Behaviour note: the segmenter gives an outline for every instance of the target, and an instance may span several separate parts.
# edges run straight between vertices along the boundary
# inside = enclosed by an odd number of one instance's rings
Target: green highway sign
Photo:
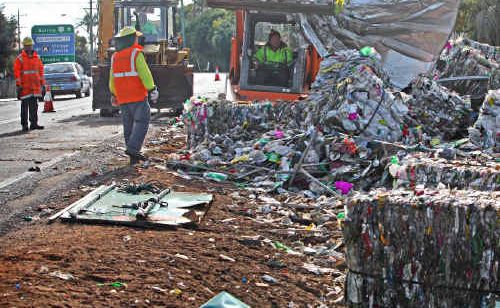
[[[74,27],[71,25],[36,25],[32,27],[32,36],[35,43],[34,48],[41,58],[43,63],[45,64],[57,62],[75,62],[75,38]]]

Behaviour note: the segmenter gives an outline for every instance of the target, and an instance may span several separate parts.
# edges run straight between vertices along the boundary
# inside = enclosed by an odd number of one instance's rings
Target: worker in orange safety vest
[[[43,64],[37,53],[33,49],[34,42],[32,38],[26,37],[23,41],[23,51],[17,57],[14,64],[14,74],[16,82],[17,96],[20,101],[21,99],[21,123],[23,131],[27,131],[30,129],[44,129],[43,126],[38,125],[38,98],[42,97],[42,88],[45,84],[44,77],[44,71]],[[28,130],[28,116],[30,125]]]
[[[138,43],[138,37],[143,34],[131,27],[125,27],[115,36],[116,50],[112,57],[109,84],[110,91],[112,95],[112,104],[120,107],[122,118],[126,148],[125,152],[130,158],[131,165],[148,159],[140,152],[148,130],[151,116],[149,103],[155,104],[159,98],[159,93],[156,87],[150,70],[146,62],[142,52],[143,48]]]

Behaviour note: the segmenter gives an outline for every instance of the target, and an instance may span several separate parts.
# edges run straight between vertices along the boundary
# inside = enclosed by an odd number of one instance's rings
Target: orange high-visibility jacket
[[[139,76],[136,65],[137,56],[143,49],[141,45],[135,44],[134,45],[114,53],[112,59],[112,71],[114,82],[115,94],[118,105],[145,101],[148,94],[147,90]]]
[[[17,57],[14,64],[14,74],[16,81],[16,86],[23,88],[20,95],[21,99],[29,98],[30,96],[41,97],[42,95],[41,87],[45,84],[44,77],[44,71],[43,64],[37,53],[34,50],[31,58],[24,50]]]

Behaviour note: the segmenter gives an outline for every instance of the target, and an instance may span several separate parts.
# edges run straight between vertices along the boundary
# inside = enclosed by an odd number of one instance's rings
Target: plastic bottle
[[[227,180],[228,176],[228,175],[222,173],[214,172],[205,172],[203,175],[204,178],[210,180],[212,180],[217,182],[221,182]]]

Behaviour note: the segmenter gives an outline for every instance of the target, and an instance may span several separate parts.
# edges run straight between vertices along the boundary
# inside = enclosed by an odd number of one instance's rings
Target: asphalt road
[[[8,101],[0,100],[0,188],[26,173],[30,168],[42,164],[46,166],[66,156],[75,154],[84,149],[98,147],[111,138],[122,134],[121,117],[107,118],[101,118],[98,111],[92,111],[92,97],[76,99],[74,95],[58,96],[54,104],[56,113],[43,113],[43,103],[39,103],[39,124],[45,126],[45,130],[37,130],[26,133],[21,131],[20,118],[20,102],[15,100]],[[221,74],[221,81],[215,82],[213,73],[195,74],[194,94],[214,98],[224,91],[225,75]]]
[[[54,103],[56,113],[43,113],[43,103],[39,103],[39,124],[45,126],[45,130],[36,130],[25,133],[21,131],[20,118],[20,101],[0,102],[0,160],[0,182],[28,171],[29,168],[41,163],[47,163],[62,156],[71,154],[80,150],[85,147],[92,147],[97,146],[106,139],[121,133],[120,118],[100,118],[98,111],[93,112],[91,106],[91,97],[77,99],[73,96],[59,96]]]

